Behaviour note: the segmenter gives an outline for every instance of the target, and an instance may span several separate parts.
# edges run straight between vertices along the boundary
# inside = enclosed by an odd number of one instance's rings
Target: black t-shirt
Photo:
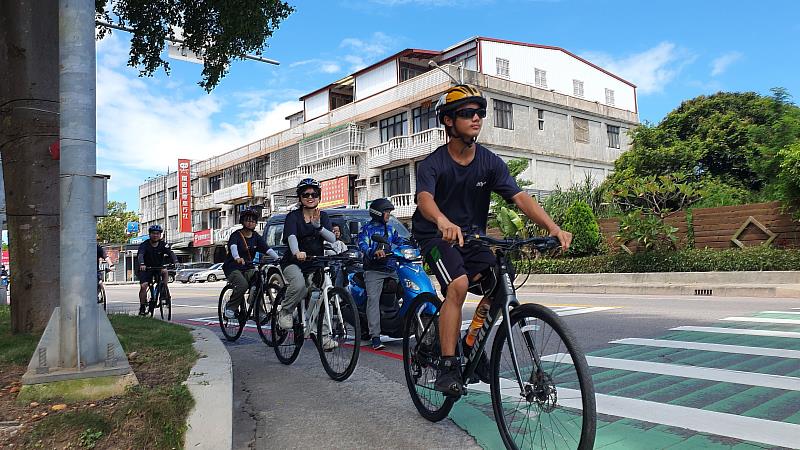
[[[485,232],[491,196],[491,192],[496,192],[509,202],[521,190],[514,179],[510,176],[506,163],[498,156],[477,143],[474,159],[467,166],[463,166],[454,161],[448,152],[446,145],[439,147],[419,164],[416,175],[416,193],[427,192],[433,195],[436,204],[440,210],[451,222],[464,228],[476,227],[478,232]],[[438,231],[436,224],[426,219],[418,208],[412,218],[412,230],[416,239],[422,240],[434,237]]]
[[[264,239],[257,232],[253,231],[250,238],[243,238],[243,233],[236,231],[230,235],[228,243],[228,253],[223,265],[223,270],[226,276],[235,270],[246,270],[248,265],[253,262],[256,252],[267,253],[269,249]],[[239,256],[245,260],[244,266],[236,263],[230,249],[232,245],[236,245]]]
[[[151,245],[150,238],[141,243],[138,249],[137,259],[149,267],[161,266],[168,262],[176,262],[177,258],[169,245],[162,240],[158,241],[157,245],[154,247]],[[171,261],[166,260],[167,255],[171,258]],[[139,255],[144,255],[142,259],[138,258]]]
[[[288,236],[295,235],[297,239],[299,250],[304,252],[309,255],[320,256],[324,255],[324,238],[321,236],[312,223],[305,222],[302,207],[288,213],[285,220],[283,234],[283,243],[288,246]],[[305,271],[316,265],[308,261],[300,263],[291,255],[291,251],[287,249],[285,263],[290,264],[296,264]],[[332,232],[332,228],[330,220],[325,211],[320,211],[320,225],[324,228]]]
[[[106,259],[107,257],[105,250],[98,244],[97,247],[97,259]]]

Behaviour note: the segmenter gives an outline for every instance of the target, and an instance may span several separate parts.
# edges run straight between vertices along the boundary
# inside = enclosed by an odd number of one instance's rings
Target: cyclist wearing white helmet
[[[286,283],[286,292],[278,318],[278,325],[284,329],[291,329],[293,325],[292,312],[297,304],[308,295],[308,289],[311,285],[313,272],[320,266],[320,262],[308,261],[308,256],[324,256],[324,241],[333,243],[337,240],[331,229],[331,223],[327,213],[318,209],[321,193],[321,186],[319,182],[311,178],[305,178],[297,186],[296,192],[301,207],[286,214],[283,233],[283,242],[289,247],[282,262],[284,279]],[[337,343],[325,334],[322,345],[325,350],[331,350],[336,347]]]
[[[460,396],[462,391],[460,359],[455,355],[461,321],[461,312],[470,281],[485,279],[480,294],[485,296],[477,308],[488,308],[488,296],[497,284],[493,269],[497,264],[496,258],[485,246],[464,246],[463,230],[485,234],[491,193],[496,192],[509,202],[513,202],[528,217],[560,240],[563,250],[568,248],[572,238],[571,234],[560,229],[537,203],[521,189],[510,175],[506,164],[500,157],[476,142],[486,115],[487,102],[478,89],[468,85],[456,85],[442,95],[436,106],[438,119],[445,127],[449,142],[438,148],[421,162],[417,171],[416,200],[418,207],[412,218],[412,230],[430,267],[438,280],[445,296],[441,312],[439,330],[442,360],[441,370],[434,388],[450,396]],[[484,379],[486,372],[480,365],[477,372]]]
[[[137,255],[139,266],[138,278],[140,282],[140,289],[139,294],[140,306],[139,315],[146,315],[147,292],[149,287],[149,282],[154,271],[159,273],[159,269],[147,269],[147,267],[156,267],[163,266],[167,256],[169,256],[173,264],[179,263],[177,257],[168,244],[161,239],[163,231],[162,227],[157,224],[149,227],[149,238],[140,244]],[[167,284],[168,278],[168,273],[166,267],[160,270],[162,285],[163,299],[168,300],[171,298]]]

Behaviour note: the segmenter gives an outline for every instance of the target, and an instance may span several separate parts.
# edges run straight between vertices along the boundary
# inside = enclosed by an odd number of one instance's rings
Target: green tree
[[[138,217],[135,212],[127,211],[127,206],[126,202],[108,201],[108,216],[99,219],[97,225],[98,242],[107,243],[125,243],[133,234],[127,233],[127,222],[138,222]]]
[[[529,220],[518,209],[515,204],[510,204],[503,199],[499,194],[493,192],[491,195],[489,227],[495,227],[500,228],[503,235],[507,237],[516,236],[526,236],[525,223]],[[529,166],[529,161],[525,159],[513,159],[506,162],[510,174],[521,188],[533,184],[529,181],[519,178],[519,175]]]
[[[59,279],[59,164],[48,155],[48,147],[59,138],[59,68],[58,63],[59,4],[57,0],[0,1],[0,117],[0,152],[2,156],[11,254],[17,256],[11,282],[17,287],[12,308],[12,332],[36,332],[44,329],[54,307],[58,305]],[[160,66],[169,71],[168,63],[161,58],[166,38],[174,36],[176,26],[182,29],[186,47],[205,56],[201,85],[207,91],[212,90],[226,74],[232,60],[240,58],[245,53],[260,53],[280,24],[294,9],[285,2],[276,0],[245,0],[229,1],[207,0],[95,0],[97,17],[118,24],[133,28],[129,65],[139,67],[142,75],[152,75]],[[102,39],[110,30],[99,26],[98,37]],[[38,249],[34,254],[28,256],[28,249]]]

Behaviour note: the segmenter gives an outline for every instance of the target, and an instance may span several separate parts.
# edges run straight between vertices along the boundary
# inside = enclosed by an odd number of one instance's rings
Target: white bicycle
[[[331,276],[343,264],[354,260],[354,256],[319,256],[308,258],[325,263],[314,271],[312,285],[306,298],[300,301],[293,312],[293,325],[291,329],[285,330],[279,327],[278,320],[279,314],[273,314],[271,326],[275,352],[278,359],[284,364],[289,365],[295,361],[306,338],[310,337],[317,347],[323,367],[332,380],[342,381],[348,378],[355,369],[360,351],[361,335],[356,304],[349,293],[343,288],[334,286]],[[280,289],[273,299],[273,311],[280,311],[286,288]]]

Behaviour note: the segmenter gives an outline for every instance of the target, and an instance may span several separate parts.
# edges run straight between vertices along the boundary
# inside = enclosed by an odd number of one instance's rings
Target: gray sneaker
[[[237,312],[235,308],[234,307],[226,306],[224,312],[224,317],[228,319],[233,319],[237,317]]]
[[[286,330],[292,329],[294,324],[293,317],[291,313],[287,313],[281,310],[278,316],[278,326],[283,329]]]
[[[338,342],[332,339],[328,336],[324,336],[322,340],[322,347],[324,351],[332,351],[339,346]]]

